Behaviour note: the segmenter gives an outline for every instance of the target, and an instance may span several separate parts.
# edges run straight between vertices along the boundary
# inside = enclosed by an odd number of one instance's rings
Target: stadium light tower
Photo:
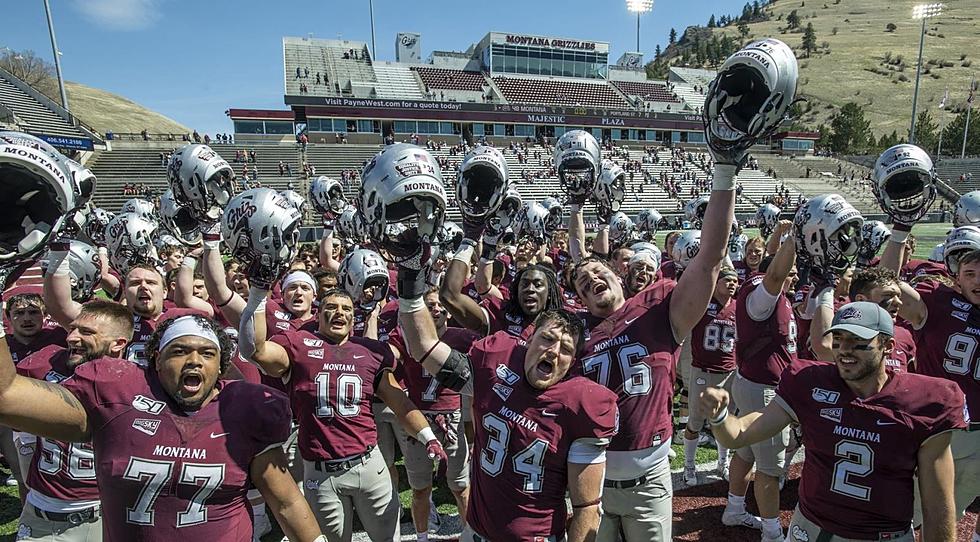
[[[628,11],[637,13],[637,36],[636,51],[640,52],[640,16],[644,13],[650,12],[653,8],[654,0],[626,0],[627,7]]]
[[[57,46],[50,6],[48,0],[44,0],[44,5],[46,13],[49,31],[57,77],[63,106],[65,110],[70,111],[60,63],[60,57],[61,53]]]
[[[916,77],[912,106],[912,115],[909,136],[909,143],[915,144],[915,132],[917,100],[919,89],[921,73],[922,58],[927,19],[937,16],[940,14],[944,6],[942,3],[933,3],[931,4],[920,4],[913,7],[912,16],[913,20],[922,20],[917,66]]]

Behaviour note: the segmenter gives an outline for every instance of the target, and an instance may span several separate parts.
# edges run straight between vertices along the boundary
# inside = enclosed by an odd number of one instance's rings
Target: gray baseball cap
[[[894,336],[894,325],[892,317],[885,309],[874,303],[861,301],[849,303],[840,307],[834,316],[831,326],[823,335],[837,331],[846,331],[868,341],[879,334],[884,334],[888,336]]]

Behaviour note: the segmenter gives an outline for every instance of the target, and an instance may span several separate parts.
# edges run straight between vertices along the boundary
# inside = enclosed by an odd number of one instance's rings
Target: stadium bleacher
[[[31,93],[23,89],[27,85],[21,81],[16,81],[14,76],[4,70],[0,70],[0,104],[10,111],[15,117],[18,129],[30,133],[40,133],[55,136],[90,138],[92,135],[75,126],[71,121],[40,101],[38,92]]]
[[[497,76],[492,79],[508,101],[514,103],[556,104],[574,106],[589,106],[620,109],[629,109],[625,98],[604,81],[598,82],[591,82],[551,79],[539,79]]]
[[[663,109],[670,110],[672,105],[676,110],[681,102],[668,88],[666,84],[651,82],[625,81],[611,81],[611,84],[624,94],[634,99],[638,99],[650,104],[656,109]]]

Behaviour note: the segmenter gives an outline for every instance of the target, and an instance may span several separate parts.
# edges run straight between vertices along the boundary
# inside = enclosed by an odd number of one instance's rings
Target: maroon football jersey
[[[710,372],[729,372],[736,370],[735,341],[736,337],[735,316],[737,301],[733,297],[724,308],[712,297],[705,314],[693,329],[691,334],[692,366]]]
[[[980,351],[977,346],[980,341],[980,310],[951,288],[939,283],[925,282],[918,285],[917,290],[927,308],[927,319],[924,326],[913,333],[917,347],[917,356],[915,362],[915,373],[948,379],[957,383],[966,396],[967,403],[973,413],[980,412]]]
[[[443,386],[420,364],[412,358],[409,354],[400,328],[396,328],[389,336],[389,344],[399,352],[401,361],[398,366],[402,369],[404,385],[410,399],[421,411],[452,411],[460,409],[461,403],[460,394]],[[469,330],[458,328],[448,327],[440,340],[455,350],[463,353],[468,352],[472,345],[480,338],[479,334]]]
[[[267,325],[267,332],[270,336],[287,331],[297,330],[307,323],[313,321],[315,324],[316,320],[315,314],[306,319],[295,318],[292,313],[288,311],[284,305],[270,297],[267,301],[265,312]]]
[[[468,509],[467,521],[476,532],[497,542],[525,542],[551,536],[562,539],[566,524],[567,465],[569,448],[576,439],[589,439],[600,444],[608,442],[615,433],[618,419],[615,394],[583,377],[570,376],[543,391],[531,387],[524,376],[525,342],[504,332],[498,332],[474,344],[470,352],[473,388],[473,417],[476,428],[474,451],[479,457],[479,467],[471,470],[471,504]]]
[[[398,325],[398,300],[393,300],[386,303],[382,308],[379,315],[378,324],[378,339],[382,341],[387,341],[388,337]]]
[[[744,260],[732,262],[738,278],[739,284],[741,284],[745,282],[753,272],[748,265]]]
[[[38,438],[37,451],[33,456],[30,468],[26,480],[29,487],[47,497],[70,501],[95,501],[100,499],[96,475],[93,449],[91,443],[68,443],[45,438]],[[17,373],[23,376],[54,383],[60,383],[69,377],[74,372],[67,367],[68,351],[66,347],[52,344],[27,357],[17,368]]]
[[[963,394],[953,383],[940,379],[904,372],[893,372],[880,392],[866,399],[857,398],[841,377],[834,364],[801,360],[789,367],[782,377],[777,390],[777,401],[791,410],[803,428],[803,444],[807,450],[799,490],[799,508],[802,514],[818,525],[840,537],[877,540],[879,532],[905,531],[910,525],[913,509],[913,481],[919,447],[930,437],[949,430],[965,428]]]
[[[489,329],[488,335],[501,331],[505,331],[512,335],[527,338],[531,335],[529,329],[533,322],[533,318],[520,311],[516,314],[507,311],[506,308],[509,302],[495,297],[488,297],[481,302],[480,306],[486,311]]]
[[[950,276],[944,263],[940,262],[935,262],[928,260],[910,259],[902,269],[900,274],[900,278],[905,281],[909,281],[917,276],[925,274],[933,274],[943,276]]]
[[[663,279],[676,280],[677,276],[676,269],[676,264],[671,260],[664,259],[661,264],[657,272],[655,279],[658,280]]]
[[[622,417],[619,431],[608,448],[613,451],[637,450],[659,445],[670,440],[673,427],[671,407],[676,366],[682,348],[674,339],[669,317],[669,306],[675,281],[665,280],[653,284],[628,300],[620,309],[591,328],[582,356],[573,366],[572,370],[618,393],[618,407]]]
[[[249,467],[254,457],[287,441],[290,416],[287,397],[272,389],[239,381],[218,381],[219,394],[200,410],[188,416],[162,388],[153,371],[146,371],[129,361],[102,357],[79,366],[74,375],[62,383],[80,402],[88,414],[96,460],[96,474],[101,492],[104,536],[107,541],[150,541],[197,540],[234,541],[249,540],[252,535],[252,518],[246,491],[252,486]]]
[[[352,336],[357,337],[363,337],[367,326],[367,322],[370,312],[359,304],[354,305],[351,333]]]
[[[161,323],[173,318],[189,315],[193,315],[208,316],[197,310],[186,308],[173,308],[163,312],[154,319],[149,319],[137,314],[133,313],[133,339],[127,346],[125,358],[144,367],[148,361],[145,352],[146,345],[157,326]]]
[[[263,375],[256,365],[247,361],[241,356],[237,346],[236,347],[232,355],[232,362],[242,375],[243,379],[247,382],[255,384],[263,384]]]
[[[13,362],[18,364],[32,354],[41,350],[50,345],[66,346],[67,342],[67,332],[65,329],[55,325],[50,327],[46,326],[41,331],[36,334],[28,344],[22,343],[11,334],[6,335],[6,340]]]
[[[905,372],[910,371],[909,362],[914,360],[916,356],[917,346],[913,339],[911,331],[907,328],[896,323],[894,327],[894,333],[895,345],[889,356],[884,360],[887,370]]]
[[[354,336],[341,345],[330,344],[320,333],[298,330],[275,335],[271,340],[285,348],[291,362],[286,384],[299,426],[298,447],[303,458],[309,461],[342,459],[363,453],[377,442],[377,433],[371,405],[379,379],[396,366],[394,356],[387,344]]]
[[[761,322],[754,321],[747,313],[746,300],[751,292],[762,286],[764,275],[758,274],[749,279],[740,289],[737,296],[736,323],[737,330],[736,351],[739,372],[742,377],[759,384],[774,386],[778,384],[781,372],[797,359],[797,325],[789,299],[783,295],[778,296],[775,307],[769,318]]]

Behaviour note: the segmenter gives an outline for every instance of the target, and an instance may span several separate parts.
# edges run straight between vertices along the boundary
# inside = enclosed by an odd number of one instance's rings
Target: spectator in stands
[[[194,130],[192,136],[194,142],[197,143],[201,143],[201,137],[197,130]]]
[[[252,149],[248,151],[249,156],[249,160],[252,164],[256,162],[256,154],[254,150],[255,149]]]
[[[206,145],[210,145],[211,141],[211,139],[209,135],[207,134],[205,134],[203,140],[204,138],[204,144]]]
[[[147,130],[144,128],[140,133],[142,138],[144,141],[148,141],[149,139]]]
[[[304,69],[304,77],[307,78],[309,77],[309,69],[310,68],[306,67]]]
[[[321,83],[321,76],[320,72],[317,72],[316,75],[316,85],[320,85]]]
[[[298,79],[301,77],[301,71],[300,67],[297,66],[296,69],[296,73],[295,78]]]
[[[278,167],[279,177],[283,177],[285,173],[285,164],[281,159],[278,163]]]

